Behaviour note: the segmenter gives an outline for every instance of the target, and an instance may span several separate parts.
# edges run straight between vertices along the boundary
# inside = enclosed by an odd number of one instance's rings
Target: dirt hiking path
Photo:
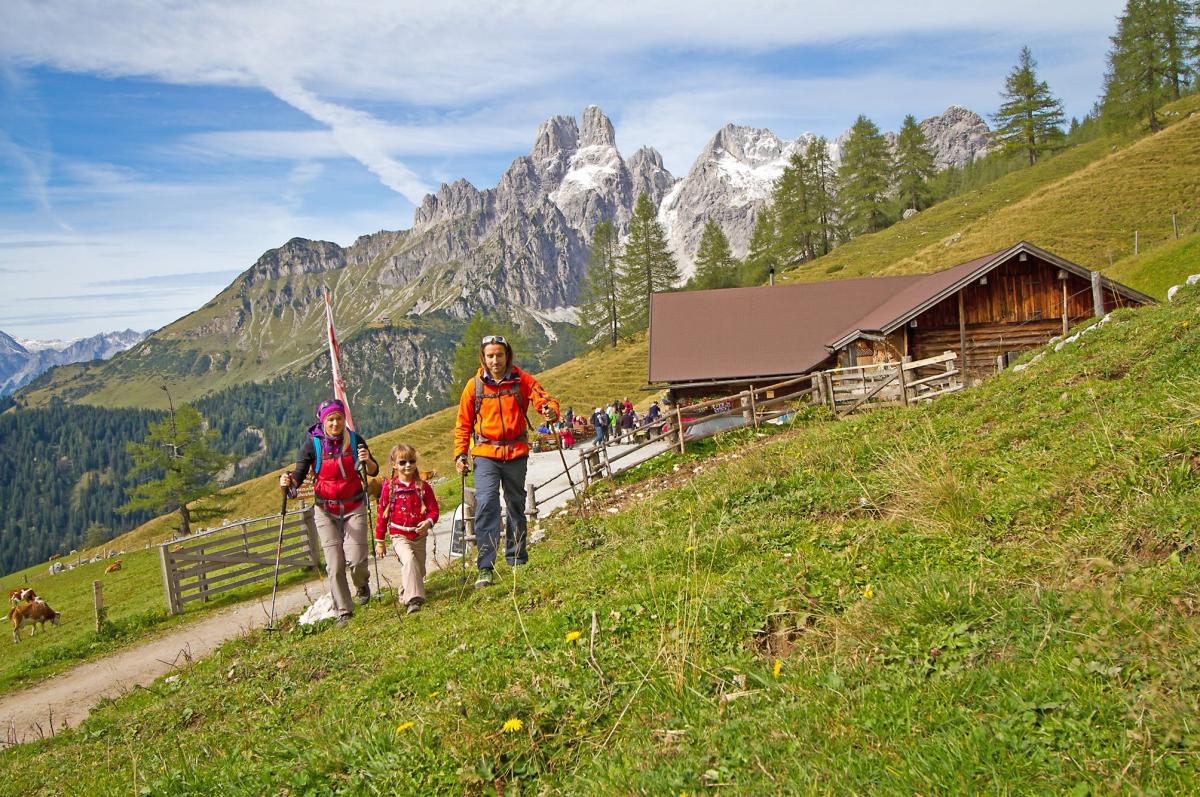
[[[0,696],[0,748],[50,736],[81,724],[100,700],[122,696],[137,687],[146,686],[172,670],[182,668],[214,651],[221,643],[266,626],[269,620],[270,594],[215,612],[158,637],[77,667],[16,692]],[[564,493],[539,505],[541,518],[565,505],[572,496],[557,451],[530,455],[528,481],[539,484],[557,473],[559,477],[538,493],[550,494],[567,487]],[[279,591],[276,603],[277,618],[300,613],[325,592],[319,578]],[[430,573],[448,565],[453,506],[446,506],[432,534],[434,544],[428,545]],[[380,580],[385,588],[396,588],[400,581],[400,566],[393,555],[379,559]],[[654,444],[613,464],[614,471],[622,471],[651,457],[666,448],[666,443]],[[579,485],[578,455],[569,451],[567,460],[572,466],[572,476]],[[630,447],[609,446],[613,455]],[[531,543],[538,542],[538,534],[531,534]]]

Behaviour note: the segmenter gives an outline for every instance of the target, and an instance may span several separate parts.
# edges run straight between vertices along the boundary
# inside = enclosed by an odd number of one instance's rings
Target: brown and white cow
[[[123,561],[119,560],[111,564],[106,567],[104,573],[109,574],[122,570],[122,562]]]
[[[22,586],[9,590],[10,605],[15,605],[19,603],[35,600],[37,598],[36,594],[32,588]]]
[[[14,607],[9,611],[9,619],[13,629],[13,642],[19,642],[19,629],[24,625],[29,624],[31,629],[30,634],[31,638],[36,632],[36,626],[40,626],[44,632],[44,623],[48,621],[56,626],[60,624],[60,613],[54,610],[40,598]]]

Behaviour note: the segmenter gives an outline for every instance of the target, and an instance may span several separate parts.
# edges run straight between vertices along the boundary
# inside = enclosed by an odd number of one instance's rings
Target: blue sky
[[[491,187],[514,157],[528,152],[540,121],[597,104],[612,118],[623,154],[647,144],[660,150],[671,173],[682,177],[708,139],[726,122],[766,127],[789,139],[807,131],[835,137],[861,112],[893,131],[907,112],[924,119],[958,103],[985,115],[996,109],[1004,79],[1024,43],[1032,47],[1042,74],[1073,116],[1086,114],[1099,93],[1108,41],[1124,2],[1105,0],[974,2],[674,2],[363,2],[162,2],[6,0],[0,35],[0,279],[0,330],[25,338],[70,338],[119,328],[157,329],[199,307],[265,251],[295,236],[349,243],[360,234],[408,227],[422,194],[460,177]]]

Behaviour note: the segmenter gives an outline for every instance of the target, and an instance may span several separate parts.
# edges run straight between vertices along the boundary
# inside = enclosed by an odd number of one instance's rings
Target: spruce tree
[[[619,322],[622,328],[631,332],[645,329],[648,325],[650,298],[653,293],[671,290],[680,280],[678,267],[667,244],[665,232],[657,219],[654,206],[647,195],[642,193],[636,201],[627,239],[619,263]]]
[[[691,282],[690,288],[703,290],[733,287],[737,286],[737,263],[732,254],[728,240],[718,224],[710,218],[704,226],[696,258],[696,272]]]
[[[1052,95],[1047,83],[1038,79],[1036,71],[1037,63],[1026,45],[1020,51],[1018,63],[1006,78],[1004,91],[1000,95],[1005,99],[998,112],[991,117],[997,126],[994,136],[1001,144],[1004,151],[1025,153],[1031,166],[1042,156],[1061,144],[1063,136],[1062,129],[1065,120],[1061,101]]]
[[[905,117],[900,131],[897,137],[894,161],[894,177],[895,189],[902,206],[907,209],[922,210],[927,206],[930,195],[928,181],[935,175],[934,158],[928,147],[927,140],[915,117],[910,114]]]
[[[861,114],[852,127],[843,149],[842,162],[838,172],[838,201],[841,219],[849,236],[882,230],[889,223],[886,208],[891,160],[886,140],[873,122]]]
[[[767,281],[769,270],[778,268],[776,223],[774,209],[769,206],[760,209],[757,216],[748,251],[739,269],[739,285],[744,286],[757,286]]]
[[[234,458],[213,450],[218,434],[213,430],[206,429],[201,413],[185,402],[176,409],[172,404],[169,416],[161,421],[151,424],[144,441],[127,443],[126,448],[134,463],[129,473],[130,477],[144,473],[159,474],[158,478],[137,485],[129,491],[129,500],[118,510],[127,513],[146,508],[165,513],[178,512],[180,519],[179,532],[183,535],[190,535],[192,522],[220,516],[228,506],[228,496],[193,508],[188,504],[215,496],[220,488],[216,476]]]
[[[617,232],[614,224],[607,219],[598,223],[593,231],[591,248],[579,311],[579,335],[581,343],[586,346],[607,340],[616,347],[619,332]]]

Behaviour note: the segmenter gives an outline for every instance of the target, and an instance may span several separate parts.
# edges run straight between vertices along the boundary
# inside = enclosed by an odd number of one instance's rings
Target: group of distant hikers
[[[494,584],[501,515],[501,491],[507,508],[505,559],[514,568],[528,561],[525,481],[529,450],[526,412],[530,404],[551,424],[559,422],[559,405],[532,376],[514,364],[512,346],[500,335],[489,335],[480,342],[480,368],[462,389],[454,433],[454,459],[456,470],[464,479],[474,464],[475,482],[474,532],[478,551],[476,589]],[[339,627],[347,624],[356,605],[370,601],[367,480],[361,475],[376,476],[381,470],[363,437],[347,427],[347,408],[341,400],[322,401],[317,410],[317,423],[310,426],[293,470],[280,475],[280,489],[290,495],[314,472],[314,519],[323,552]],[[388,538],[402,567],[400,599],[410,613],[419,611],[425,600],[426,538],[439,517],[439,507],[431,486],[419,476],[416,448],[402,443],[391,448],[379,499],[374,534],[376,555],[384,556]]]

